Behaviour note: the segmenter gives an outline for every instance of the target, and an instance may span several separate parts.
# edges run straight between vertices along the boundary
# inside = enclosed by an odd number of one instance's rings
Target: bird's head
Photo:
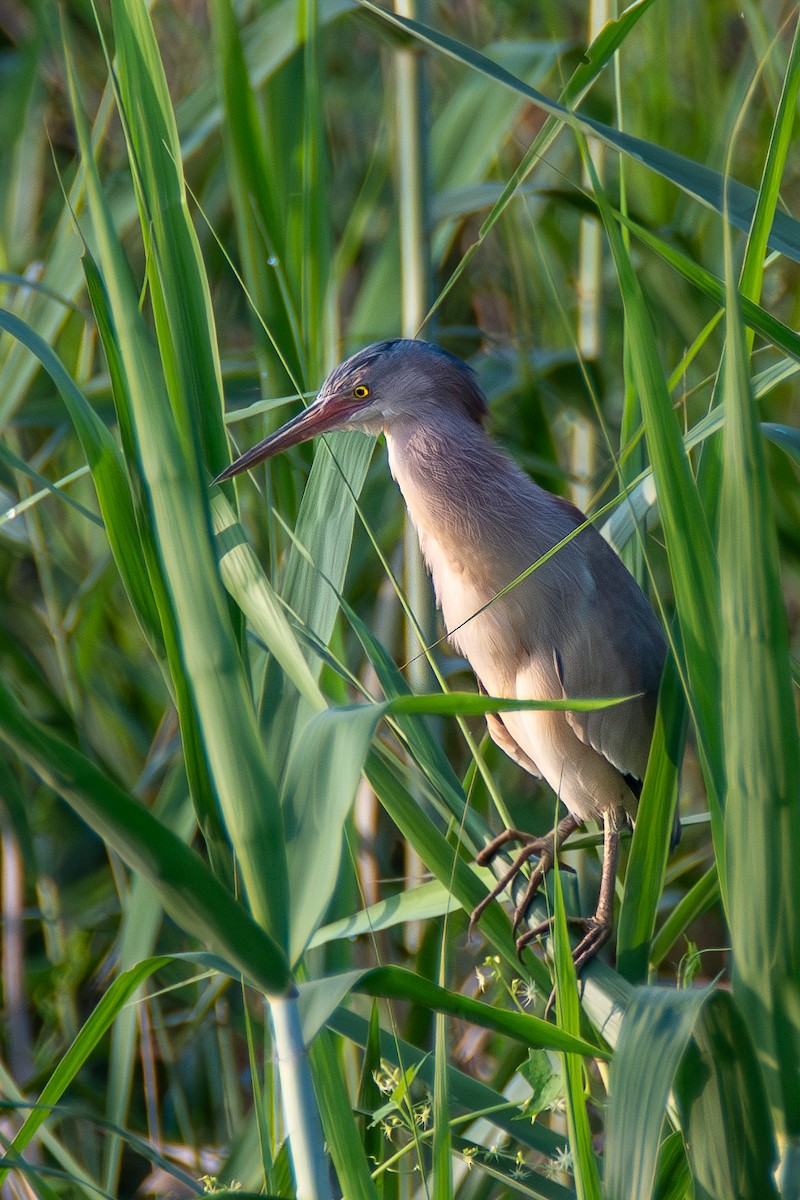
[[[398,420],[419,420],[424,412],[437,408],[482,425],[486,414],[486,401],[473,370],[459,358],[436,346],[422,341],[400,339],[373,343],[335,368],[324,382],[315,401],[306,409],[232,463],[213,482],[219,483],[287,449],[322,433],[342,429],[358,429],[375,434],[388,429]]]

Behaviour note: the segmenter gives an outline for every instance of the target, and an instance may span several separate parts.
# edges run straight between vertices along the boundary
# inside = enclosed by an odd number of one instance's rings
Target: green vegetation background
[[[800,796],[796,713],[798,581],[798,157],[794,133],[800,70],[794,5],[643,1],[607,15],[581,4],[458,3],[389,14],[345,0],[248,3],[14,3],[0,10],[0,572],[0,777],[3,896],[2,1176],[11,1196],[189,1195],[230,1184],[279,1196],[329,1195],[326,1148],[346,1196],[751,1197],[800,1196]],[[492,433],[542,483],[577,500],[603,527],[660,610],[674,647],[637,828],[620,877],[616,965],[591,964],[578,1006],[562,913],[592,907],[599,867],[596,832],[580,837],[534,919],[555,908],[556,1023],[541,1020],[552,977],[540,958],[517,962],[506,913],[495,904],[470,943],[466,916],[488,887],[473,854],[504,819],[544,833],[554,823],[555,800],[487,743],[470,673],[446,650],[383,449],[356,435],[299,450],[223,492],[207,485],[235,447],[246,448],[283,420],[342,356],[373,339],[421,332],[472,361],[490,398]],[[282,1110],[276,1058],[296,1016],[311,1052],[298,1115]],[[686,826],[680,849],[666,860],[676,794]]]

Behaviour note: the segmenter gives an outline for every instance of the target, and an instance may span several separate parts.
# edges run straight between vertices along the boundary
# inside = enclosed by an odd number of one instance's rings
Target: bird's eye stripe
[[[359,385],[354,388],[354,395],[358,398],[364,398],[369,395],[369,389],[364,385]]]

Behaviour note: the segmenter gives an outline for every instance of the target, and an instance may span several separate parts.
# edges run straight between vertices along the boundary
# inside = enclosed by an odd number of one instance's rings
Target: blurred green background
[[[197,892],[161,886],[182,860],[159,829],[190,845],[272,939],[275,966],[326,996],[325,1064],[312,1060],[325,1129],[347,1195],[768,1196],[780,1151],[782,1195],[797,1195],[800,930],[796,692],[800,605],[797,210],[800,164],[792,131],[799,77],[794,4],[640,0],[624,13],[577,3],[421,3],[393,21],[348,0],[67,3],[7,1],[0,6],[0,285],[0,489],[3,986],[0,1137],[8,1143],[61,1063],[54,1114],[14,1152],[8,1195],[198,1195],[203,1177],[293,1195],[264,999],[208,962],[170,958],[202,946],[249,974],[214,923]],[[473,691],[467,665],[448,653],[383,450],[358,438],[298,449],[222,496],[206,486],[227,461],[222,407],[235,454],[277,427],[340,359],[372,340],[401,335],[433,339],[472,362],[489,397],[491,433],[536,480],[593,513],[632,490],[598,519],[669,625],[679,664],[630,870],[621,872],[618,971],[592,967],[582,1015],[558,1010],[559,1028],[617,1053],[608,1104],[606,1066],[487,1026],[452,997],[477,996],[500,1011],[543,1013],[548,971],[516,960],[500,909],[470,943],[465,920],[482,887],[468,865],[486,830],[500,828],[497,797],[518,826],[550,830],[555,798],[487,743],[475,765],[485,726],[465,699],[450,706],[463,717],[390,714],[350,714],[351,705],[411,689]],[[169,956],[136,1004],[111,997],[112,1032],[86,1036],[87,1019],[118,973],[155,954]],[[592,830],[562,876],[568,904],[590,911],[600,871]],[[384,980],[342,1009],[336,973],[375,966],[409,968],[425,988]],[[684,839],[664,866],[685,705],[690,721],[679,786]],[[139,835],[106,793],[104,779],[160,822]],[[549,118],[531,89],[600,125]],[[406,1043],[431,1055],[415,1077]],[[276,850],[292,813],[302,833]],[[506,1104],[493,1127],[480,1114]]]

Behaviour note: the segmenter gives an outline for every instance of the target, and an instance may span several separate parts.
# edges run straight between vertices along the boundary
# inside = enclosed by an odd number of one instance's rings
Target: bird
[[[539,700],[629,697],[624,703],[588,711],[536,710],[491,713],[486,717],[490,737],[520,767],[549,784],[568,812],[551,833],[540,838],[518,829],[505,829],[479,852],[477,862],[486,865],[509,843],[519,843],[515,858],[471,915],[471,926],[531,859],[538,859],[515,909],[513,926],[518,952],[546,932],[549,921],[518,933],[533,898],[567,838],[588,818],[603,825],[603,858],[598,903],[593,916],[569,918],[582,931],[572,956],[578,973],[610,938],[620,833],[633,825],[649,754],[659,686],[667,652],[666,639],[649,601],[618,556],[576,506],[536,484],[487,433],[488,403],[473,367],[440,346],[414,338],[373,342],[331,371],[312,404],[232,463],[213,481],[218,484],[293,446],[327,431],[354,429],[385,436],[390,471],[400,489],[430,574],[450,644],[468,660],[481,691],[493,697]],[[510,588],[535,563],[536,568]]]

